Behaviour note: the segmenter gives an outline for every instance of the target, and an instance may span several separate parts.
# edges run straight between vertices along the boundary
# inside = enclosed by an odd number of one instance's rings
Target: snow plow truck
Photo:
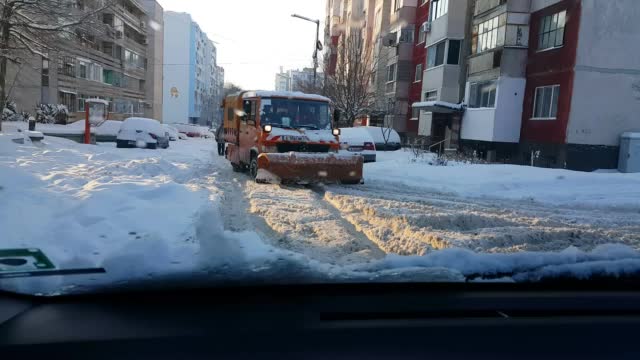
[[[248,171],[250,176],[260,183],[330,183],[357,184],[363,181],[363,160],[361,156],[340,154],[339,129],[334,127],[330,111],[330,100],[326,97],[298,92],[244,91],[225,98],[222,105],[224,109],[224,138],[226,145],[225,155],[236,172]]]

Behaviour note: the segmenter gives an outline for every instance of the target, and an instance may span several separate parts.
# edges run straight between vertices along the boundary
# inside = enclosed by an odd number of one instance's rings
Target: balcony
[[[495,95],[495,99],[490,107],[467,108],[464,117],[461,133],[461,139],[495,142],[517,143],[520,138],[520,134],[522,114],[522,110],[526,80],[522,78],[501,77],[494,81],[496,85]],[[471,86],[468,82],[467,99],[470,99]]]

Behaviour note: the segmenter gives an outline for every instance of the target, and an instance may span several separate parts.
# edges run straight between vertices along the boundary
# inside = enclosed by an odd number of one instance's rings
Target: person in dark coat
[[[218,153],[221,157],[225,155],[225,149],[224,132],[224,128],[223,124],[220,124],[216,131],[216,140],[218,149]]]

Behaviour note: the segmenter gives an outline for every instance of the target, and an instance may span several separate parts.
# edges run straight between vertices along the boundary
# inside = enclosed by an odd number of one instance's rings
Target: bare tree
[[[243,90],[241,87],[233,83],[225,83],[224,86],[224,93],[223,91],[224,97],[225,97],[239,92]]]
[[[34,56],[48,58],[50,53],[63,50],[62,45],[64,37],[68,38],[78,36],[77,29],[83,29],[83,33],[95,31],[105,31],[97,15],[114,4],[116,0],[0,0],[0,103],[5,103],[7,99],[7,67],[9,62],[16,64],[22,64]]]
[[[367,115],[375,101],[375,94],[370,85],[374,72],[373,59],[370,55],[360,31],[354,31],[349,34],[344,34],[337,47],[337,59],[335,73],[326,77],[323,90],[326,96],[331,99],[335,108],[341,112],[341,118],[336,120],[339,126],[344,127],[352,126],[357,117]]]

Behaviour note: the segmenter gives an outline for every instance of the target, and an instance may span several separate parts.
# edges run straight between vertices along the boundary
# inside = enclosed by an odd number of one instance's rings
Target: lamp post
[[[291,16],[297,18],[307,21],[312,22],[316,24],[316,39],[314,45],[313,62],[314,60],[314,79],[313,83],[315,89],[316,86],[317,77],[318,59],[318,51],[322,50],[322,45],[319,40],[319,30],[320,20],[316,19],[312,19],[307,17],[296,14],[292,14]]]

